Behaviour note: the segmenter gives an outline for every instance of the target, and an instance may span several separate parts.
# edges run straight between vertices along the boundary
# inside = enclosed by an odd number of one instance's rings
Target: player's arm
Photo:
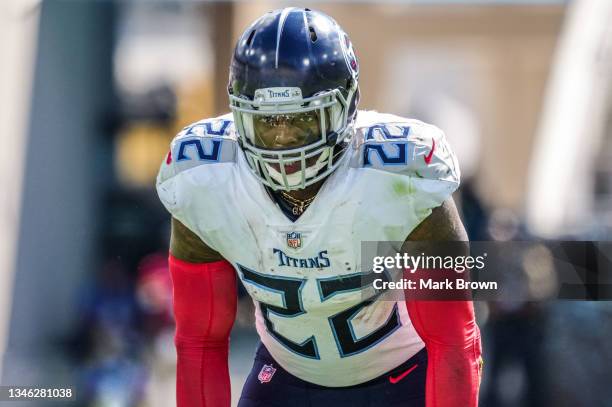
[[[229,335],[235,318],[236,308],[236,277],[233,267],[216,252],[209,247],[196,235],[176,219],[172,217],[172,230],[169,263],[173,286],[173,305],[176,324],[175,344],[177,351],[177,407],[229,407],[231,398],[228,364]]]
[[[472,301],[458,301],[412,300],[407,297],[406,303],[411,320],[417,332],[425,343],[428,355],[428,361],[426,391],[426,407],[475,407],[478,403],[478,393],[481,369],[481,351],[480,334],[475,319]],[[468,238],[453,200],[450,198],[432,212],[408,237],[406,246],[410,246],[413,250],[422,242],[422,247],[428,254],[436,250],[436,242],[461,241],[467,242]],[[469,255],[467,244],[459,249],[463,253],[452,253],[456,255]]]
[[[226,260],[220,254],[209,247],[193,232],[185,226],[173,216],[171,224],[171,229],[170,252],[176,258],[193,263],[209,263]]]

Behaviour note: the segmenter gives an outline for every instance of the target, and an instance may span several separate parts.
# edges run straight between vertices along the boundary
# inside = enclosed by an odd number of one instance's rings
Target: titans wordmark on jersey
[[[289,220],[270,198],[264,188],[250,172],[244,157],[238,146],[231,115],[200,121],[183,129],[173,141],[169,155],[162,164],[157,183],[158,194],[169,212],[189,228],[233,265],[255,304],[257,329],[262,341],[279,364],[293,375],[310,382],[328,386],[350,386],[370,380],[399,365],[425,346],[414,330],[403,302],[373,301],[362,294],[360,273],[372,266],[360,264],[360,246],[362,241],[401,241],[459,186],[459,168],[441,130],[422,122],[382,113],[359,111],[354,136],[342,163],[324,184],[314,201],[296,222]]]

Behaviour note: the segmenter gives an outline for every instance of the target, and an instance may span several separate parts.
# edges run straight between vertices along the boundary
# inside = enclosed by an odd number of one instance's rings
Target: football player
[[[467,237],[450,194],[460,185],[458,164],[441,130],[431,125],[389,114],[357,110],[359,95],[359,65],[348,36],[330,16],[309,9],[287,8],[267,13],[255,21],[239,39],[232,58],[228,89],[231,114],[201,121],[184,128],[172,142],[170,152],[162,164],[157,183],[158,194],[173,218],[169,265],[173,281],[178,362],[177,399],[179,407],[222,407],[230,405],[230,382],[228,370],[228,341],[236,310],[236,275],[242,282],[255,303],[256,326],[261,342],[238,404],[242,407],[269,406],[388,406],[471,407],[477,405],[480,367],[480,337],[471,301],[377,301],[364,295],[361,277],[369,266],[360,264],[361,241],[466,241]]]

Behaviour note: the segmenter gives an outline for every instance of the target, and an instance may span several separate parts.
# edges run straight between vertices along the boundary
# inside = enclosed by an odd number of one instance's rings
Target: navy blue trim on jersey
[[[371,153],[372,152],[376,153],[382,165],[387,166],[387,165],[404,166],[408,164],[408,144],[404,142],[399,143],[367,143],[364,145],[363,156],[363,167],[367,167],[372,166]],[[397,148],[397,151],[395,157],[392,153],[388,154],[384,147],[390,145],[391,145]]]
[[[260,344],[255,357],[253,367],[244,385],[238,407],[325,407],[329,406],[338,407],[425,407],[425,390],[427,359],[427,353],[424,349],[394,369],[373,380],[355,386],[343,387],[326,387],[307,382],[292,375],[281,367],[272,357],[266,348]],[[263,382],[258,377],[266,365],[272,369],[266,368],[267,372],[273,371],[272,376],[268,375]]]
[[[303,305],[301,292],[307,279],[285,277],[262,274],[241,265],[237,264],[241,277],[243,283],[257,286],[265,290],[280,294],[283,303],[282,307],[258,301],[267,331],[280,343],[290,351],[300,356],[313,359],[320,359],[317,344],[314,335],[306,339],[300,343],[295,342],[287,338],[275,330],[273,321],[269,318],[269,314],[273,314],[279,317],[288,318],[292,318],[306,313]],[[291,303],[287,300],[291,298]]]
[[[364,285],[362,283],[366,277],[371,273],[367,272],[359,272],[357,273],[348,274],[317,279],[316,280],[321,302],[325,301],[334,296],[340,294],[344,294],[350,292],[362,290],[364,289]]]
[[[342,358],[352,356],[363,352],[378,344],[387,338],[401,327],[401,321],[397,307],[397,302],[393,307],[392,311],[386,321],[377,329],[358,339],[354,331],[352,320],[356,315],[366,307],[372,304],[374,301],[365,301],[351,308],[329,317],[328,320],[338,349]],[[345,335],[342,339],[338,331],[343,328],[348,328],[350,339]]]
[[[292,206],[282,198],[275,192],[268,187],[265,188],[270,197],[277,205],[283,213],[291,222],[295,222],[303,213],[298,215],[293,214],[292,210]]]
[[[194,138],[189,138],[181,139],[178,143],[178,154],[176,154],[176,161],[179,162],[194,159],[187,155],[186,151],[188,147],[192,147],[196,149],[197,155],[199,161],[215,162],[219,162],[220,153],[223,140],[221,139],[203,139],[199,137]],[[204,141],[212,145],[208,153],[205,152]]]

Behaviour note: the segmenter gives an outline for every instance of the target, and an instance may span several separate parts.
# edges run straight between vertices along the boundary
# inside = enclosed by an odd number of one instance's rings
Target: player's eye
[[[315,112],[305,112],[307,113],[303,113],[293,116],[292,120],[292,124],[301,125],[314,123],[317,119],[317,116]]]
[[[263,116],[258,119],[258,121],[262,123],[267,125],[271,125],[275,123],[276,121],[275,117],[273,116]]]
[[[311,115],[303,114],[305,115],[302,115],[298,116],[297,120],[301,122],[311,123],[313,122],[315,118]]]
[[[306,112],[308,113],[303,113],[291,115],[278,115],[262,116],[257,119],[260,123],[269,126],[292,125],[298,125],[311,124],[317,121],[317,117],[316,113],[312,112]]]

